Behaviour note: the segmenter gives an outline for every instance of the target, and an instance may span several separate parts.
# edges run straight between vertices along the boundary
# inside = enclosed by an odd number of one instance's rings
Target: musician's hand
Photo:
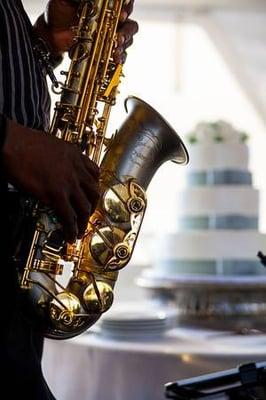
[[[61,54],[64,52],[68,51],[73,43],[74,34],[72,29],[72,26],[76,25],[78,20],[77,15],[78,3],[72,0],[49,0],[46,9],[45,13],[40,16],[37,20],[34,26],[36,30],[49,44],[53,51],[55,55]]]
[[[98,167],[86,157],[73,145],[64,141],[39,131],[27,128],[7,119],[7,133],[2,155],[2,164],[7,180],[19,189],[33,196],[43,203],[52,207],[55,211],[62,223],[65,234],[67,240],[71,242],[75,240],[77,236],[81,236],[85,231],[89,216],[95,207],[99,196],[99,187],[98,183],[99,173]]]
[[[46,8],[46,12],[38,18],[34,26],[38,34],[49,43],[54,55],[59,55],[69,50],[73,42],[74,34],[71,27],[77,24],[77,15],[78,3],[73,0],[49,0]],[[117,41],[116,48],[114,52],[114,60],[118,63],[124,63],[126,58],[126,50],[133,42],[133,37],[138,31],[138,23],[128,18],[132,12],[134,3],[134,0],[131,0],[123,6],[120,18],[117,34]]]
[[[124,63],[127,55],[126,50],[133,42],[133,37],[138,31],[138,26],[137,22],[128,18],[130,14],[131,14],[133,10],[134,0],[130,0],[128,3],[123,6],[120,16],[120,19],[117,34],[117,45],[113,55],[114,57],[114,61],[118,63]]]

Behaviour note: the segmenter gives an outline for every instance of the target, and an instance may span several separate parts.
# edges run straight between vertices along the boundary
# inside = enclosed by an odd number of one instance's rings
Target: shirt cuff
[[[0,150],[1,152],[5,143],[6,135],[6,119],[4,115],[2,114],[0,114]]]

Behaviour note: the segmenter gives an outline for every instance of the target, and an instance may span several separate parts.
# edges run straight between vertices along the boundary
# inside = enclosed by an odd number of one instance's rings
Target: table
[[[239,335],[229,332],[213,331],[201,329],[183,328],[177,328],[171,330],[161,337],[149,339],[148,337],[141,339],[119,340],[93,331],[65,341],[46,340],[44,349],[43,368],[49,385],[58,400],[164,400],[164,384],[170,381],[196,376],[206,373],[233,368],[243,363],[253,361],[266,361],[266,335],[260,334]]]

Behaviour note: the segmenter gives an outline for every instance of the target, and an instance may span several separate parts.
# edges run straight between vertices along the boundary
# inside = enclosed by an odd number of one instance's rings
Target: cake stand
[[[143,271],[142,275],[137,280],[137,284],[146,290],[148,297],[160,303],[171,305],[177,310],[178,320],[178,325],[204,327],[214,329],[227,329],[245,333],[256,330],[266,331],[266,276],[225,276],[203,275],[176,275],[169,278],[154,272],[151,268]]]

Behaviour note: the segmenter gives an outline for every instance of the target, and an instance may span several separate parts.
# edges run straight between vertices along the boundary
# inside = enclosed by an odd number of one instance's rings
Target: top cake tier
[[[190,162],[187,168],[187,172],[195,171],[218,170],[237,170],[246,171],[249,166],[249,149],[246,143],[247,137],[245,133],[236,130],[229,124],[223,121],[219,121],[215,123],[201,123],[197,125],[194,131],[188,134],[186,138],[188,149],[190,156]]]

